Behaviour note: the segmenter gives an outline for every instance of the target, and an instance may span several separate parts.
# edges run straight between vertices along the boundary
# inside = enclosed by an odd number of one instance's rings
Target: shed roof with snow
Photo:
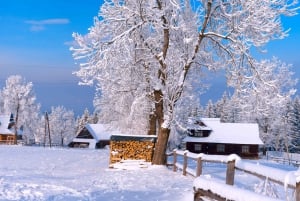
[[[84,145],[90,148],[95,148],[102,147],[109,144],[110,138],[112,134],[118,133],[119,132],[110,130],[108,125],[104,124],[87,124],[72,141],[69,145],[69,146],[74,147],[74,145]]]
[[[103,140],[110,140],[110,136],[111,138],[112,131],[108,130],[108,126],[103,124],[87,124],[86,127],[90,133],[96,141]]]
[[[257,124],[251,123],[222,123],[219,118],[202,118],[201,121],[202,125],[194,127],[194,129],[196,128],[204,130],[211,130],[211,134],[207,137],[194,137],[188,136],[183,140],[186,142],[194,142],[211,143],[234,144],[255,144],[262,145],[263,143],[259,136],[259,129]]]

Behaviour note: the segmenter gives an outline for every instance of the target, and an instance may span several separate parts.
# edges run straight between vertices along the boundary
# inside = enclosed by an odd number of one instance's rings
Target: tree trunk
[[[149,126],[148,135],[155,135],[159,133],[159,130],[157,132],[157,128],[160,129],[161,126],[163,122],[163,114],[164,116],[163,109],[162,93],[161,90],[154,90],[153,94],[154,94],[155,105],[155,109],[154,113],[149,115]]]
[[[170,129],[166,128],[160,128],[160,131],[158,135],[157,141],[155,145],[154,156],[153,154],[152,164],[157,165],[165,165],[166,163],[166,152],[168,140],[169,139]]]
[[[157,119],[155,114],[150,114],[149,117],[149,126],[148,135],[156,135],[156,123]]]
[[[162,165],[166,164],[166,158],[165,154],[169,137],[170,129],[166,128],[162,128],[161,126],[163,123],[164,112],[163,109],[163,95],[161,90],[156,90],[154,91],[155,105],[155,111],[154,115],[155,121],[150,121],[155,124],[155,128],[159,129],[158,130],[157,132],[158,134],[157,141],[155,145],[154,156],[153,154],[152,164],[158,165]],[[151,124],[150,127],[151,129]]]
[[[14,127],[14,144],[17,144],[18,130],[18,125],[19,113],[20,105],[18,101],[16,112],[16,115]]]

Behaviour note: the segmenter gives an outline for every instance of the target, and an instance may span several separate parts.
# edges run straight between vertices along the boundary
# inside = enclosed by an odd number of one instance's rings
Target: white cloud
[[[77,42],[74,40],[72,41],[68,41],[64,42],[64,45],[71,47],[74,46],[78,46]]]
[[[37,20],[29,20],[25,21],[26,24],[30,24],[31,25],[30,30],[33,31],[40,31],[45,30],[45,26],[48,25],[61,25],[70,23],[69,19],[63,18],[55,18],[53,19]]]

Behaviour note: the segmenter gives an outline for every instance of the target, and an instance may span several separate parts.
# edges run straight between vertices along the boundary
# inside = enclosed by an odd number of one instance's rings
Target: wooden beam
[[[235,184],[234,183],[235,166],[235,160],[231,160],[233,161],[228,161],[227,163],[226,178],[226,184],[231,185]]]

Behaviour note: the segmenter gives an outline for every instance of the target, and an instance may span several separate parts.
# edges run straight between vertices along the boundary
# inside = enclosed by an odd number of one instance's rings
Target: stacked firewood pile
[[[112,135],[110,143],[110,164],[114,163],[119,162],[122,160],[143,160],[149,163],[152,159],[154,147],[155,146],[156,136],[138,136],[118,135]]]

